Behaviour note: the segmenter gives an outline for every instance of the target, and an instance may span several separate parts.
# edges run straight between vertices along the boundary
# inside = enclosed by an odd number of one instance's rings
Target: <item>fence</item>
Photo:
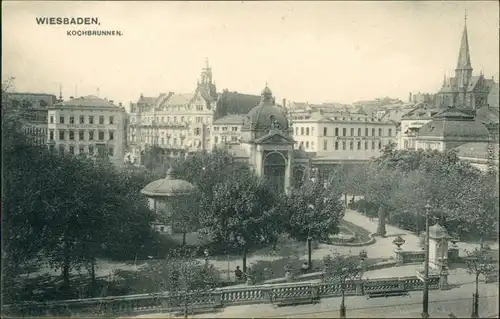
[[[60,316],[83,315],[128,315],[166,311],[170,312],[183,311],[183,305],[188,302],[190,307],[200,304],[209,304],[215,307],[223,307],[246,304],[271,303],[273,296],[300,296],[313,294],[321,298],[341,296],[340,283],[322,283],[299,282],[297,283],[256,285],[256,286],[218,288],[211,291],[179,295],[159,294],[146,294],[73,300],[57,301],[40,303],[36,302],[28,302],[10,305],[3,305],[2,310],[2,316]],[[347,283],[344,291],[346,295],[363,295],[368,292],[396,288],[403,288],[409,291],[423,290],[423,282],[415,276],[402,277],[356,280]],[[429,284],[430,289],[439,289],[439,275],[430,275]]]

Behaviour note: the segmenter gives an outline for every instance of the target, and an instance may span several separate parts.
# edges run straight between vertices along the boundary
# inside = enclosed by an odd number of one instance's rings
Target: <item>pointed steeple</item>
[[[464,28],[462,36],[461,44],[456,68],[457,70],[472,69],[470,57],[470,54],[468,41],[467,24],[466,26],[467,18],[467,12],[465,12],[465,21]]]
[[[445,71],[444,75],[443,82],[442,86],[445,87],[447,82],[447,76]]]

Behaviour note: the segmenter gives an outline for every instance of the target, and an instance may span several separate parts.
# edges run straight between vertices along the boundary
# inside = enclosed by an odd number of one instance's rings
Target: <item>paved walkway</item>
[[[269,304],[248,305],[228,307],[217,313],[213,313],[190,316],[192,318],[263,318],[284,317],[291,318],[295,317],[300,318],[309,317],[328,318],[337,317],[341,298],[325,298],[317,305],[303,305],[292,307],[284,307],[276,308]],[[411,292],[409,296],[368,299],[364,296],[352,296],[346,297],[347,316],[353,318],[419,318],[422,307],[422,292]],[[429,292],[429,310],[432,317],[439,318],[446,318],[451,312],[458,317],[470,317],[472,305],[472,294],[475,289],[475,285],[471,283],[458,288],[445,291],[433,290]],[[481,284],[479,292],[480,298],[480,316],[484,318],[494,316],[498,317],[498,284]],[[170,314],[162,313],[136,316],[140,318],[168,318]]]
[[[410,232],[391,225],[386,225],[387,237],[385,238],[376,237],[376,242],[370,246],[356,247],[338,246],[323,244],[319,244],[317,249],[313,250],[312,255],[312,259],[321,259],[334,251],[344,254],[352,253],[357,255],[361,250],[366,250],[369,258],[389,258],[394,256],[394,251],[395,246],[392,242],[397,235],[401,235],[406,241],[402,248],[406,250],[420,250],[419,239],[416,235]],[[135,266],[128,263],[113,262],[105,261],[100,261],[96,271],[97,276],[102,277],[108,276],[112,274],[114,270],[118,269],[131,271],[145,266],[144,262],[139,263]],[[371,219],[356,211],[348,209],[343,219],[364,228],[374,234],[377,229],[377,219]],[[235,258],[232,256],[229,261],[219,260],[211,260],[210,262],[225,273],[229,270],[231,274],[237,266],[242,266],[241,258]],[[279,256],[264,256],[256,254],[249,254],[246,264],[250,265],[260,260],[276,260],[284,257]],[[461,255],[465,255],[465,250],[471,250],[480,245],[460,242],[456,244],[459,246]],[[60,273],[52,271],[48,266],[37,272],[37,274],[46,273],[50,273],[57,275]],[[498,249],[498,243],[494,243],[491,248]],[[412,275],[416,272],[412,271],[405,275]],[[302,258],[306,259],[308,257],[304,254]],[[200,258],[201,263],[205,259]],[[389,273],[393,273],[392,267]]]

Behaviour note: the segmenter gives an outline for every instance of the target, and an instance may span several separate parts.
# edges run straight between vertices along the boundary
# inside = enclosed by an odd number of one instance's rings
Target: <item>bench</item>
[[[387,289],[372,291],[367,293],[367,298],[389,297],[396,296],[407,296],[408,292],[404,289],[398,288],[394,288],[392,289]]]
[[[272,303],[278,307],[287,306],[294,306],[302,304],[314,304],[319,302],[319,297],[315,296],[310,292],[305,295],[301,295],[289,296],[291,295],[285,296],[273,296],[272,301]]]

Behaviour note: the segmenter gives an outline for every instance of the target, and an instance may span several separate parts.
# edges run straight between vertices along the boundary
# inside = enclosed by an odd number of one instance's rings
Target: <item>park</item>
[[[4,124],[7,133],[4,138],[6,193],[4,198],[3,271],[4,292],[2,314],[28,316],[87,316],[102,315],[125,316],[192,316],[201,314],[235,316],[232,307],[260,305],[243,311],[240,315],[266,310],[279,316],[300,308],[320,313],[320,308],[335,304],[330,310],[344,319],[361,297],[373,306],[407,297],[423,307],[422,315],[433,315],[432,303],[447,295],[464,298],[470,307],[462,310],[477,318],[493,311],[485,305],[498,279],[498,174],[494,171],[482,172],[458,159],[455,152],[394,150],[394,145],[387,145],[378,157],[365,164],[311,167],[303,157],[295,157],[287,120],[266,102],[271,93],[266,87],[254,122],[248,132],[251,143],[257,144],[256,163],[241,162],[226,150],[195,153],[182,158],[160,159],[153,149],[148,150],[149,163],[139,167],[131,164],[116,169],[106,159],[60,154],[30,144],[13,115]],[[258,114],[271,114],[264,124]]]

